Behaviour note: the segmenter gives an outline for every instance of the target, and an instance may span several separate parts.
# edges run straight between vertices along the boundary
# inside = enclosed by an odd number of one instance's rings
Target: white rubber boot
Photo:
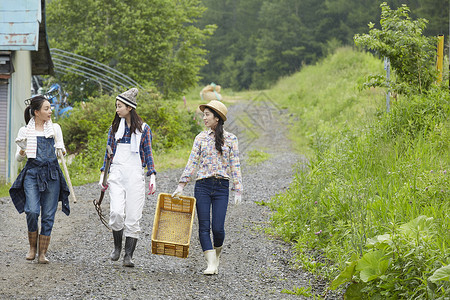
[[[219,263],[220,257],[222,250],[222,246],[218,247],[214,247],[214,248],[216,252],[216,264],[217,268],[219,267]]]
[[[204,251],[204,255],[207,262],[207,269],[202,272],[206,275],[209,275],[218,274],[217,262],[216,257],[216,251],[214,250],[206,250],[208,251]]]

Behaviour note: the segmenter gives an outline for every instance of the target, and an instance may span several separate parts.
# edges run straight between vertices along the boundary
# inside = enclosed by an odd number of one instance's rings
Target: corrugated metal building
[[[47,40],[45,17],[45,0],[0,0],[0,182],[11,182],[17,177],[18,165],[14,158],[16,149],[14,141],[20,127],[25,125],[23,114],[25,107],[24,100],[31,96],[31,75],[47,75],[53,73],[53,65]]]

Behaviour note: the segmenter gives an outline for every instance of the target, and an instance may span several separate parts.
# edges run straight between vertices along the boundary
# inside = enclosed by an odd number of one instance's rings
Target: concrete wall
[[[19,163],[15,160],[16,146],[15,142],[14,142],[20,128],[25,125],[24,114],[25,107],[24,100],[31,97],[31,78],[32,74],[31,65],[31,55],[30,51],[15,51],[13,57],[13,63],[15,70],[10,79],[9,89],[8,126],[9,124],[8,133],[8,148],[9,152],[8,159],[8,178],[10,182],[14,181],[17,176],[19,167]]]
[[[0,184],[5,182],[7,177],[8,161],[8,148],[7,144],[8,138],[7,140],[8,132],[8,111],[9,79],[2,78],[0,81]]]

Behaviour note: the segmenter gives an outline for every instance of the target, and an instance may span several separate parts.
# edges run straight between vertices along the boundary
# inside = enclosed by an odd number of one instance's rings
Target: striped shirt
[[[212,177],[221,177],[232,180],[234,187],[231,189],[241,193],[243,189],[239,158],[238,139],[234,134],[224,131],[224,144],[222,147],[222,155],[215,149],[215,136],[213,131],[209,129],[198,134],[195,139],[188,162],[182,175],[179,181],[181,183],[187,183],[198,165],[197,180]]]
[[[148,124],[144,124],[144,129],[142,133],[139,150],[143,169],[144,168],[147,167],[147,177],[154,173],[156,174],[153,157],[152,150],[152,133],[150,128]],[[125,121],[125,129],[123,137],[117,140],[116,142],[114,134],[112,132],[112,127],[110,127],[108,134],[108,138],[107,145],[110,145],[114,156],[117,147],[117,143],[121,143],[130,144],[131,142],[131,135],[130,130]],[[100,170],[104,171],[107,155],[105,150],[104,163]]]

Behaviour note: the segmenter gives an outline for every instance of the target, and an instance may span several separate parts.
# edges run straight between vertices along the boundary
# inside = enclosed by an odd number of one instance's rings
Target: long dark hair
[[[223,154],[222,147],[224,144],[224,130],[223,128],[224,122],[222,118],[220,116],[214,109],[210,109],[210,111],[212,111],[214,115],[214,116],[218,118],[218,123],[215,129],[215,146],[216,150],[220,153],[221,156]]]
[[[25,102],[26,104],[28,101],[28,105],[25,109],[24,114],[25,123],[28,124],[28,123],[32,117],[33,116],[35,116],[35,111],[39,111],[42,107],[43,103],[49,100],[42,95],[38,95],[30,99]]]
[[[142,133],[142,124],[144,123],[141,117],[139,116],[134,108],[133,107],[130,111],[130,118],[131,124],[130,129],[130,133],[134,133],[137,130]],[[115,116],[112,123],[112,133],[114,134],[117,132],[121,119],[116,112]],[[124,103],[128,108],[130,106]]]

